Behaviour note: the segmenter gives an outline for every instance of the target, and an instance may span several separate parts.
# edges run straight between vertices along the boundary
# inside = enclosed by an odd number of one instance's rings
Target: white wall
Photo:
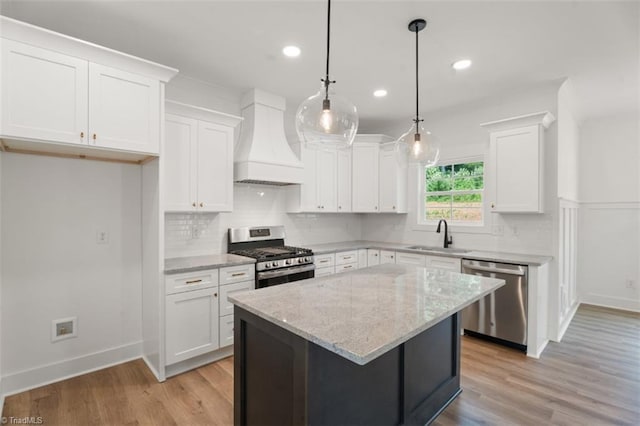
[[[4,391],[10,393],[20,389],[139,355],[141,335],[141,182],[139,166],[4,153],[2,157],[1,190],[2,261],[1,266],[3,299],[12,301],[2,308],[2,370]],[[77,316],[79,337],[51,343],[51,320]],[[96,232],[108,231],[108,244],[96,244]]]
[[[485,170],[490,167],[488,156],[489,136],[487,130],[480,127],[481,123],[547,110],[556,115],[559,82],[504,94],[498,97],[456,108],[425,114],[426,125],[440,139],[442,160],[473,156],[485,156]],[[535,254],[555,255],[553,241],[557,218],[557,189],[556,127],[555,123],[546,131],[545,150],[546,155],[545,180],[545,213],[540,215],[535,214],[509,215],[485,214],[485,226],[481,229],[475,229],[452,226],[454,246],[458,247]],[[417,172],[409,172],[409,215],[366,215],[362,231],[364,239],[417,244],[442,245],[442,234],[435,234],[435,227],[417,227]],[[369,122],[363,126],[369,131],[397,135],[407,130],[409,121],[400,125],[391,126],[387,124],[382,127]],[[492,196],[490,187],[486,185],[485,200],[490,201]]]
[[[578,278],[581,301],[588,303],[640,311],[640,185],[640,143],[639,118],[634,113],[590,120],[582,123],[580,137],[580,198],[581,204],[579,226]],[[627,288],[629,280],[633,281],[633,288]]]
[[[577,119],[575,115],[576,108],[573,88],[570,80],[568,78],[562,85],[558,92],[558,164],[558,197],[568,200],[574,201],[578,201],[579,193],[579,128]]]

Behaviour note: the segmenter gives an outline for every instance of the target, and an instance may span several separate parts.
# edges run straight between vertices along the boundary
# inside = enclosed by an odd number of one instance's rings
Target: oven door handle
[[[258,272],[257,276],[258,280],[271,278],[289,275],[297,273],[310,271],[315,269],[315,264],[305,264],[307,265],[296,266],[294,267],[284,268],[277,270],[270,271]]]

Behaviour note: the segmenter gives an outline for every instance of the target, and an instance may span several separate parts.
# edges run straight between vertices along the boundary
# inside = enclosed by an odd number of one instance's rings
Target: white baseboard
[[[1,396],[0,394],[0,419],[3,418],[4,418],[3,413],[5,397],[3,393]]]
[[[640,312],[640,300],[634,300],[626,298],[609,296],[591,293],[585,295],[581,298],[581,302],[587,304],[622,310],[634,312]]]
[[[538,347],[534,349],[536,350],[532,350],[533,348],[528,347],[527,350],[527,356],[535,359],[539,359],[544,350],[549,342],[548,338]]]
[[[565,318],[565,319],[558,332],[557,340],[555,341],[559,342],[561,341],[572,320],[576,313],[580,305],[580,301],[579,303],[578,301]]]
[[[2,398],[15,394],[84,374],[140,358],[142,353],[142,341],[132,343],[78,357],[2,376]]]
[[[145,363],[152,373],[160,383],[166,380],[166,378],[161,375],[159,371],[158,372],[152,362],[148,359],[147,355],[143,355],[142,358]]]
[[[233,355],[233,350],[234,346],[230,345],[221,349],[192,358],[172,365],[166,366],[165,371],[167,378],[199,367],[222,359]]]

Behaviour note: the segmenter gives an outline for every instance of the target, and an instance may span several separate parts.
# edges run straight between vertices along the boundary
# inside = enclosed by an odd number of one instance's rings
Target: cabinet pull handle
[[[326,259],[322,259],[324,260],[320,260],[319,263],[326,263],[330,260]]]
[[[341,209],[343,207],[339,206],[338,205],[338,209]]]
[[[85,138],[84,137],[84,132],[81,132],[80,135],[81,139]]]
[[[196,203],[194,201],[192,204],[193,207],[196,207]]]
[[[376,253],[373,255],[376,257],[379,255]]]
[[[493,203],[491,203],[491,208],[495,208],[495,204]]]
[[[232,275],[233,277],[244,276],[245,274],[245,272],[240,272],[242,273],[233,273]]]
[[[202,279],[198,279],[196,280],[192,280],[186,281],[186,284],[193,284],[202,282]]]
[[[204,207],[204,203],[202,202],[198,205],[200,205],[200,207]]]
[[[214,292],[214,297],[217,297],[218,295],[217,291],[215,294]]]
[[[97,139],[97,135],[95,132],[92,137],[93,140],[95,141]]]
[[[396,206],[393,206],[392,209],[395,210],[396,208]]]
[[[346,260],[350,259],[353,257],[351,256],[343,256],[343,259]]]
[[[377,210],[378,208],[378,206],[374,206],[374,209]]]
[[[347,269],[353,268],[352,267],[352,265],[346,265],[342,268]]]

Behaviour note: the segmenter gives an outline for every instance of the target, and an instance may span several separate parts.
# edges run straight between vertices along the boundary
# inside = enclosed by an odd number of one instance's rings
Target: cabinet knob
[[[84,132],[81,132],[80,134],[80,138],[83,139],[84,137]]]
[[[393,206],[392,209],[395,210],[396,208],[396,206]]]
[[[218,295],[217,291],[215,294],[214,292],[214,297],[217,297]]]
[[[491,208],[495,208],[495,204],[493,203],[491,203]]]
[[[204,203],[202,201],[199,205],[200,207],[204,207]]]
[[[92,136],[92,139],[95,141],[97,139],[97,135],[95,132]]]
[[[378,208],[378,206],[374,206],[374,209],[377,210]]]
[[[338,209],[341,209],[343,207],[339,206],[338,205]]]
[[[194,201],[192,204],[193,207],[196,207],[196,203]]]

